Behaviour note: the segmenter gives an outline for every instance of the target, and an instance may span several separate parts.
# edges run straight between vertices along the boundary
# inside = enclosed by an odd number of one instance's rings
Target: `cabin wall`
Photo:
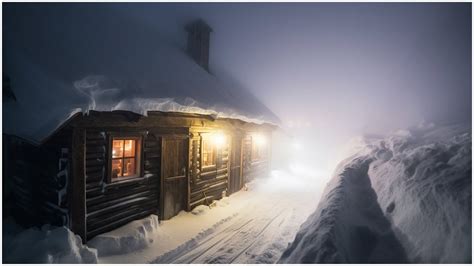
[[[32,226],[44,224],[50,224],[59,226],[68,225],[68,205],[67,192],[69,177],[69,170],[71,138],[71,131],[65,129],[52,140],[41,146],[32,143],[17,137],[8,135],[3,135],[3,153],[4,157],[3,188],[4,216],[12,215],[17,222],[25,226]]]
[[[251,159],[251,137],[249,143],[247,132],[258,131],[262,127],[239,122],[215,120],[199,117],[183,117],[157,114],[144,117],[123,113],[93,113],[77,119],[68,130],[63,129],[51,139],[45,147],[53,155],[44,157],[51,162],[46,179],[38,178],[45,185],[36,190],[31,187],[30,191],[41,193],[43,198],[48,200],[44,207],[38,208],[51,220],[57,220],[59,225],[67,225],[86,241],[97,235],[117,228],[131,221],[145,217],[151,214],[159,214],[162,208],[161,195],[162,164],[164,157],[162,153],[162,144],[164,140],[178,136],[189,142],[186,146],[187,181],[186,202],[184,209],[188,211],[201,204],[210,204],[214,200],[220,199],[229,188],[229,181],[231,168],[230,161],[232,147],[239,146],[241,158],[233,158],[237,162],[242,161],[241,171],[244,176],[238,186],[266,172],[269,165],[269,156],[257,161]],[[111,134],[142,135],[142,177],[114,182],[110,182],[109,173]],[[223,131],[228,137],[226,144],[217,150],[215,167],[201,168],[201,133]],[[232,141],[239,137],[239,145]],[[41,151],[37,155],[44,156]],[[23,209],[29,209],[30,204]]]
[[[108,132],[116,132],[123,129],[112,129],[102,130],[91,129],[86,131],[86,154],[85,158],[86,178],[86,217],[87,239],[91,239],[95,235],[109,231],[134,220],[158,213],[159,199],[159,186],[161,154],[161,141],[158,134],[141,128],[131,129],[126,132],[134,132],[138,134],[141,132],[148,132],[143,134],[143,170],[142,177],[115,182],[107,183],[109,150],[109,140]]]
[[[243,140],[242,146],[243,146],[242,158],[243,162],[243,177],[244,183],[248,183],[256,178],[264,177],[268,176],[270,170],[271,156],[271,132],[259,133],[265,137],[265,144],[260,147],[263,151],[263,155],[258,158],[253,158],[252,150],[253,148],[253,139],[254,133],[251,132],[246,134]]]
[[[223,192],[227,190],[228,186],[229,172],[229,165],[230,143],[228,139],[225,144],[217,149],[216,158],[216,163],[215,167],[201,167],[201,159],[202,149],[201,145],[202,141],[202,134],[216,132],[214,130],[195,129],[191,131],[192,136],[190,139],[190,160],[189,164],[191,169],[189,207],[190,210],[197,206],[202,204],[209,205],[214,200],[222,199]]]
[[[242,147],[243,139],[243,134],[239,131],[235,131],[230,142],[230,166],[228,192],[227,194],[229,195],[238,191],[241,190],[244,184],[242,174],[242,162],[243,145]]]

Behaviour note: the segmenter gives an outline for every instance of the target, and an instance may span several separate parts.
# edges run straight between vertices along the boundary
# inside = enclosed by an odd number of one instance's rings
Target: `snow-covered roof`
[[[11,85],[18,102],[3,102],[3,132],[38,141],[42,141],[72,115],[78,112],[124,110],[146,115],[148,111],[166,111],[205,114],[211,114],[219,118],[234,118],[250,122],[279,124],[279,119],[252,94],[246,90],[209,73],[193,61],[186,53],[181,45],[169,42],[148,28],[115,29],[112,22],[103,25],[56,25],[39,20],[34,23],[7,23],[4,29],[4,49],[9,51],[4,54],[4,73],[11,78]],[[182,35],[186,34],[183,28]]]

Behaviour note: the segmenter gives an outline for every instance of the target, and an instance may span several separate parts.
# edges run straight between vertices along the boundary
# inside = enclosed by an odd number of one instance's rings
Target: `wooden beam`
[[[81,128],[75,128],[73,132],[72,141],[72,153],[71,182],[68,182],[72,185],[70,189],[71,195],[70,208],[71,228],[73,232],[81,237],[83,243],[86,243],[87,230],[86,225],[86,189],[85,166],[86,145],[85,138],[86,137],[85,130]]]

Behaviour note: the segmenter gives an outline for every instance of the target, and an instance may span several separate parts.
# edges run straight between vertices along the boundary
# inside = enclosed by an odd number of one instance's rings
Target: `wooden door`
[[[239,191],[242,187],[243,183],[242,176],[242,139],[237,136],[232,138],[231,154],[230,163],[230,169],[229,190],[229,194]]]
[[[161,219],[166,220],[174,216],[182,210],[187,210],[188,196],[188,162],[188,158],[187,154],[188,148],[188,139],[184,136],[178,136],[168,137],[166,136],[162,138],[162,160],[161,183]]]

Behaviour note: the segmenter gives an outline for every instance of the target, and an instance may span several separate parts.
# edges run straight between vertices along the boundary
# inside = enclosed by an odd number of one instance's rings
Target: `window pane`
[[[122,176],[123,163],[122,159],[113,159],[112,162],[112,178],[116,178]]]
[[[118,158],[123,157],[123,140],[113,140],[112,154],[112,158]]]
[[[124,159],[124,163],[123,176],[132,176],[136,175],[136,166],[135,159]]]
[[[207,138],[204,138],[202,142],[202,157],[203,166],[208,166],[215,165],[215,148],[212,142]]]
[[[133,157],[135,156],[136,142],[138,141],[134,140],[125,140],[124,151],[125,155],[123,156],[128,157]]]

